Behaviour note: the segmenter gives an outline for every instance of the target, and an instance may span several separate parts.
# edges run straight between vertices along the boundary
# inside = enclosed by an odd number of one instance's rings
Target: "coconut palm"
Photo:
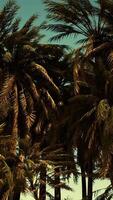
[[[21,29],[19,27],[19,20],[15,18],[18,8],[15,1],[8,1],[0,13],[0,26],[1,30],[0,37],[1,48],[0,49],[1,64],[0,71],[1,78],[0,87],[0,118],[1,122],[5,122],[2,127],[1,132],[1,153],[7,158],[9,155],[13,158],[19,153],[20,149],[20,145],[25,141],[34,143],[34,140],[38,141],[43,138],[41,135],[45,134],[44,130],[48,125],[48,121],[50,124],[50,115],[53,116],[53,110],[56,111],[56,104],[53,98],[59,95],[59,90],[50,77],[47,72],[45,68],[38,64],[37,65],[36,59],[37,55],[36,48],[38,42],[41,37],[39,31],[40,27],[33,26],[33,22],[37,17],[34,15],[25,23]],[[15,192],[15,186],[14,188],[14,194],[13,198],[19,198]]]
[[[80,56],[80,60],[77,65],[77,58],[75,63],[74,70],[75,88],[76,96],[69,100],[69,108],[68,113],[66,119],[68,137],[68,141],[73,140],[73,145],[77,148],[78,154],[78,161],[81,168],[82,178],[83,199],[86,199],[88,194],[88,199],[92,199],[92,183],[93,179],[97,176],[95,173],[96,169],[101,176],[106,177],[110,177],[112,169],[112,158],[111,154],[112,144],[111,140],[112,134],[108,134],[108,132],[111,133],[112,127],[111,129],[112,117],[112,106],[107,89],[106,85],[110,77],[106,75],[106,82],[103,78],[103,82],[101,86],[101,91],[98,85],[97,78],[95,71],[90,60],[86,60],[81,58]],[[89,185],[87,193],[86,191],[86,176],[88,176]],[[104,157],[107,161],[108,165],[106,167]],[[110,82],[108,87],[112,87],[112,83]],[[112,72],[109,71],[110,76],[112,77]],[[103,161],[98,166],[98,162]],[[101,174],[97,169],[100,168]],[[70,113],[72,109],[72,113]],[[78,53],[77,56],[78,58]]]
[[[100,10],[100,6],[101,4],[99,1],[99,9],[95,4],[88,0],[82,1],[84,2],[79,1],[75,2],[74,0],[68,0],[59,2],[55,2],[55,1],[50,0],[48,1],[44,1],[48,11],[48,19],[56,21],[56,23],[47,25],[44,26],[54,31],[59,34],[52,37],[51,40],[57,40],[61,39],[66,36],[74,36],[73,37],[79,35],[82,36],[78,38],[79,42],[82,42],[82,44],[88,42],[88,44],[89,48],[96,47],[104,43],[102,42],[108,41],[108,31],[111,31],[112,31],[108,25],[103,20],[102,16],[103,6]],[[111,32],[109,32],[109,37],[110,35]]]
[[[46,108],[47,104],[47,100],[52,102],[49,105],[54,107],[51,95],[53,91],[54,97],[59,91],[57,86],[53,83],[51,79],[48,75],[46,70],[35,62],[35,49],[33,45],[36,41],[38,37],[38,32],[37,27],[32,27],[32,24],[36,17],[37,16],[32,16],[25,24],[20,30],[19,27],[16,31],[7,33],[7,35],[1,42],[3,47],[2,49],[3,53],[1,53],[1,70],[3,74],[2,78],[1,89],[1,94],[2,108],[6,106],[7,113],[4,114],[7,115],[7,120],[11,121],[11,127],[6,127],[5,131],[12,135],[13,138],[21,137],[25,138],[25,135],[29,135],[29,131],[35,120],[35,115],[34,111],[40,112],[40,116],[48,116],[48,112]],[[10,16],[16,7],[14,2],[10,1],[6,6],[6,13],[4,13],[4,10],[2,11],[4,16],[7,12]],[[46,106],[45,106],[43,97],[45,98]],[[13,20],[11,17],[10,24],[11,24]],[[45,85],[44,80],[47,80],[46,84]],[[1,25],[3,19],[1,17]],[[18,127],[20,130],[18,135]],[[10,104],[9,109],[7,104]],[[37,117],[40,119],[41,121],[41,117]],[[23,124],[24,128],[21,128]],[[8,26],[6,23],[5,27]],[[49,90],[50,88],[50,94]]]
[[[80,165],[81,165],[84,185],[83,198],[86,198],[85,180],[85,173],[89,174],[89,191],[88,198],[91,199],[92,194],[91,190],[92,186],[92,174],[92,158],[95,158],[94,152],[98,152],[98,148],[101,146],[103,152],[105,153],[102,147],[102,142],[103,143],[101,135],[105,133],[104,129],[100,128],[100,123],[102,125],[108,118],[109,108],[111,111],[111,107],[113,103],[113,99],[111,94],[112,88],[112,29],[113,31],[111,19],[112,17],[112,2],[103,1],[99,1],[99,7],[87,0],[82,2],[80,1],[67,0],[56,3],[55,1],[45,1],[46,6],[49,13],[48,15],[49,19],[54,20],[56,23],[44,26],[58,33],[57,35],[52,37],[52,39],[61,39],[65,36],[71,35],[76,36],[78,35],[82,37],[78,37],[79,42],[82,42],[82,46],[76,53],[74,72],[75,88],[75,92],[81,96],[75,97],[75,106],[76,110],[74,111],[72,104],[72,112],[77,114],[72,114],[69,121],[72,132],[76,130],[75,134],[80,136],[75,136],[76,140],[75,141],[78,148],[78,154]],[[106,112],[106,117],[102,120],[103,112]],[[111,157],[109,153],[109,162],[111,162]],[[90,151],[92,146],[93,152]],[[80,128],[80,124],[82,125]],[[89,160],[89,162],[85,161]],[[70,108],[69,111],[70,114]],[[109,129],[110,132],[110,126]]]

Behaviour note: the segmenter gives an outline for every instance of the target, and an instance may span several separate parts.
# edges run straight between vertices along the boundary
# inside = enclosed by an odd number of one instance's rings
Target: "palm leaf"
[[[45,91],[43,93],[45,94],[43,94],[46,99],[45,100],[46,105],[47,107],[52,109],[55,110],[57,109],[56,103],[55,102],[47,90],[43,90]]]
[[[24,75],[25,80],[23,80],[24,84],[26,88],[26,90],[28,90],[31,95],[33,99],[36,104],[39,102],[40,96],[39,92],[34,83],[32,80],[33,79],[29,76],[31,75],[28,75],[26,72]]]
[[[32,72],[33,72],[40,76],[47,81],[46,82],[45,88],[47,85],[47,87],[51,87],[53,91],[54,91],[59,94],[59,90],[58,87],[57,87],[49,76],[45,68],[40,65],[39,65],[34,62],[33,64],[32,62]]]
[[[10,94],[13,88],[15,81],[15,77],[13,76],[9,77],[9,75],[5,75],[7,76],[4,78],[3,86],[1,88],[0,95],[1,99],[5,98],[3,99],[8,99],[9,98],[9,94]]]

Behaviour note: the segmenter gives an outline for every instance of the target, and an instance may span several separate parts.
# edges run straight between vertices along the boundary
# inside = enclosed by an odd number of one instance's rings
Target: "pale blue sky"
[[[32,14],[38,14],[39,16],[39,17],[36,22],[36,24],[40,24],[41,22],[46,21],[46,14],[45,7],[43,3],[43,0],[16,0],[17,4],[21,7],[20,8],[18,12],[18,16],[21,17],[22,21],[23,24]],[[62,41],[60,41],[60,45],[61,44],[69,45],[70,47],[75,48],[75,46],[74,42],[75,38],[69,37],[67,41],[67,38]],[[53,35],[55,34],[50,31],[46,31],[46,33],[44,30],[45,38],[41,41],[44,43],[48,43],[49,38]],[[0,6],[3,6],[7,0],[0,0]],[[59,43],[59,42],[54,41],[56,42],[53,43]]]
[[[41,22],[46,20],[46,13],[44,9],[43,0],[17,0],[17,2],[20,7],[19,14],[18,14],[22,19],[22,23],[26,21],[32,14],[36,14],[36,12],[39,16],[39,18],[36,23],[39,24]],[[81,183],[80,178],[78,184],[79,185],[75,185],[71,179],[70,183],[71,185],[74,190],[74,192],[69,192],[63,191],[62,194],[62,200],[65,198],[63,197],[70,197],[70,200],[80,200],[81,198]],[[94,187],[94,190],[101,188],[102,188],[106,187],[109,183],[109,182],[105,180],[103,181],[97,181]],[[67,38],[60,42],[61,43],[72,46],[72,47],[76,46],[74,44],[74,38]],[[50,32],[46,32],[46,36],[43,40],[44,43],[47,43],[52,33],[49,31]],[[26,197],[23,196],[22,195],[21,200],[32,200],[33,198],[27,195]],[[6,1],[7,3],[7,0],[0,0],[0,6],[1,8]]]

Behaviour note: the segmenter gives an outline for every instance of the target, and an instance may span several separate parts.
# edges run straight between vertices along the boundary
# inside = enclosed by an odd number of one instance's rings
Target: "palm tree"
[[[70,96],[72,92],[72,87],[70,83],[72,79],[72,77],[71,73],[72,69],[71,69],[68,57],[69,57],[68,52],[68,50],[66,53],[66,49],[67,47],[60,45],[46,45],[42,44],[37,46],[37,61],[39,64],[44,65],[47,70],[49,74],[52,78],[54,82],[55,83],[59,86],[62,96],[59,100],[60,100],[59,105],[59,114],[57,118],[57,121],[59,121],[60,116],[61,112],[60,108],[61,108],[60,104],[64,105],[63,104],[67,101],[67,96]],[[52,132],[50,137],[47,136],[47,142],[45,142],[46,145],[50,143],[51,139],[52,136],[53,138],[52,143],[50,146],[54,144],[53,143],[60,143],[64,142],[60,137],[62,137],[62,134],[59,128],[56,127],[58,126],[53,126],[52,128]],[[55,199],[61,199],[61,188],[65,187],[60,182],[60,178],[61,169],[56,169],[55,172],[55,176],[54,176],[56,181],[54,181],[55,189]],[[55,124],[56,119],[54,119],[53,121]],[[60,171],[60,173],[57,173],[57,170]],[[45,184],[43,184],[43,189],[45,186]],[[45,183],[45,181],[42,182]],[[61,136],[59,137],[60,134]],[[45,147],[47,146],[42,146]],[[63,166],[63,161],[62,164]],[[53,64],[54,62],[54,66]],[[67,86],[68,84],[68,88]],[[54,134],[54,138],[53,136]],[[59,181],[59,185],[58,183]]]
[[[76,111],[73,110],[73,104],[72,107],[72,111],[77,114],[71,114],[71,125],[70,125],[72,132],[74,132],[78,135],[75,141],[78,148],[78,152],[80,165],[84,165],[85,169],[82,168],[82,172],[84,185],[83,198],[86,198],[86,186],[85,173],[89,174],[89,178],[88,199],[92,199],[92,168],[94,164],[92,166],[92,158],[95,158],[94,152],[96,153],[100,147],[103,149],[101,145],[103,141],[100,140],[102,139],[101,134],[99,137],[100,126],[103,122],[102,122],[103,110],[105,110],[106,116],[104,120],[104,124],[107,118],[109,108],[113,103],[113,99],[111,93],[112,83],[111,79],[112,75],[112,35],[113,31],[112,22],[112,2],[102,1],[99,2],[99,7],[87,0],[82,2],[80,1],[67,0],[56,3],[55,1],[45,1],[45,3],[49,12],[48,17],[57,23],[46,25],[45,27],[59,33],[51,39],[61,39],[65,36],[74,35],[72,36],[81,35],[79,42],[82,42],[82,46],[78,49],[77,54],[75,61],[74,73],[75,87],[76,94],[79,94],[80,96],[75,97],[75,101]],[[78,123],[82,124],[83,128],[78,127]],[[92,145],[93,152],[90,150]],[[111,157],[109,153],[109,158],[111,161]],[[100,129],[102,130],[104,135],[104,129]],[[89,163],[85,162],[89,159]],[[87,151],[88,157],[85,154]],[[99,140],[101,141],[99,144]],[[82,159],[80,162],[80,158]],[[73,122],[72,117],[74,120]]]
[[[4,140],[4,147],[1,152],[6,158],[10,155],[12,158],[16,156],[20,150],[20,146],[22,142],[26,141],[34,143],[35,138],[38,142],[39,138],[38,137],[41,132],[43,133],[45,128],[50,120],[50,116],[53,112],[53,110],[56,111],[56,104],[53,98],[59,95],[59,90],[50,77],[47,72],[45,68],[38,64],[37,64],[36,60],[37,56],[36,49],[37,44],[41,36],[39,32],[40,26],[36,27],[32,25],[34,21],[37,17],[34,15],[29,19],[21,29],[19,27],[19,20],[15,18],[18,8],[15,1],[8,1],[4,7],[0,14],[0,26],[1,30],[0,37],[1,48],[0,49],[1,63],[1,67],[0,100],[0,118],[1,122],[5,122],[2,127],[1,134],[1,144]],[[17,193],[14,186],[14,192],[13,199],[19,199],[20,191],[18,195]]]
[[[38,31],[36,27],[32,27],[32,24],[36,17],[37,16],[32,16],[20,30],[18,28],[13,33],[10,27],[11,31],[7,34],[1,42],[3,47],[2,49],[3,53],[1,55],[1,61],[3,74],[2,78],[3,82],[1,85],[1,100],[3,100],[2,106],[6,106],[9,102],[10,107],[7,108],[7,114],[8,120],[12,122],[11,127],[6,127],[6,131],[11,134],[13,138],[17,138],[18,136],[23,138],[27,135],[29,135],[29,131],[35,120],[35,116],[34,111],[39,112],[40,109],[40,116],[42,115],[47,117],[48,116],[48,112],[46,108],[47,104],[45,105],[42,99],[45,98],[50,98],[47,100],[51,100],[50,104],[52,104],[52,99],[51,95],[53,91],[54,96],[60,92],[57,87],[48,75],[46,70],[35,62],[35,49],[33,45],[36,41],[38,37]],[[13,14],[16,7],[15,2],[9,1],[6,6],[6,11],[3,10],[3,15],[7,15],[9,21],[9,15]],[[10,24],[11,24],[13,20],[11,17]],[[1,24],[3,23],[2,20],[3,20],[1,17]],[[46,79],[46,85],[44,82]],[[43,109],[43,115],[41,112]],[[21,128],[23,124],[24,128]],[[5,27],[8,26],[6,23]],[[50,93],[48,92],[50,88]]]
[[[76,37],[74,36],[80,35],[79,39],[77,40],[83,44],[87,42],[89,43],[87,44],[90,49],[90,50],[95,47],[97,47],[104,42],[105,42],[109,41],[108,34],[108,30],[109,32],[109,37],[111,32],[112,31],[109,26],[106,22],[103,22],[103,15],[102,17],[103,11],[103,6],[98,8],[96,3],[92,3],[88,0],[86,0],[83,2],[79,1],[75,2],[74,0],[68,0],[59,2],[51,1],[53,0],[45,1],[47,0],[44,1],[48,11],[48,18],[57,22],[53,24],[51,24],[53,23],[45,25],[46,28],[50,29],[58,34],[52,37],[51,40],[58,40],[63,38],[64,37],[71,36]],[[100,1],[98,6],[101,6],[102,2],[104,3],[105,1]]]
[[[109,102],[111,102],[109,96],[106,92],[107,90],[106,89],[104,80],[102,85],[105,89],[105,90],[98,90],[99,86],[95,83],[97,79],[95,72],[91,66],[92,62],[89,60],[82,59],[80,56],[80,61],[75,63],[76,64],[74,68],[75,90],[77,95],[69,100],[69,108],[66,119],[68,137],[68,141],[73,140],[73,145],[77,148],[78,152],[78,161],[81,168],[83,189],[83,199],[86,199],[88,194],[88,199],[92,199],[92,180],[96,177],[95,170],[96,170],[100,173],[97,169],[96,166],[100,158],[102,161],[100,166],[97,167],[102,171],[100,176],[108,177],[111,173],[112,169],[111,159],[112,160],[111,152],[109,151],[111,148],[112,142],[110,142],[110,135],[108,136],[107,132],[111,133],[112,109],[112,103],[110,106]],[[86,193],[86,176],[88,176],[88,190]],[[108,161],[108,165],[106,167],[104,157]],[[109,87],[112,87],[112,83],[110,81]],[[106,83],[109,79],[109,75],[106,80]],[[109,72],[112,77],[112,73],[109,70]],[[77,109],[72,109],[75,107]],[[78,53],[77,56],[78,58]]]

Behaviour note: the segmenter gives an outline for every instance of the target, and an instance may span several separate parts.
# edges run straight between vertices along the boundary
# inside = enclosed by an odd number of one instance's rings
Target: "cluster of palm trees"
[[[108,199],[112,199],[113,173],[113,132],[113,52],[113,4],[112,0],[99,0],[94,2],[90,0],[62,0],[57,2],[52,0],[46,0],[44,1],[48,15],[48,22],[42,25],[36,26],[32,23],[38,18],[34,14],[20,29],[20,19],[16,18],[18,7],[14,0],[9,0],[0,12],[0,200],[19,200],[22,192],[31,192],[36,200],[45,200],[48,194],[49,199],[62,200],[61,193],[61,188],[71,190],[70,186],[65,183],[73,173],[76,180],[80,174],[82,181],[82,200],[92,200],[93,194],[93,181],[98,178],[108,178],[111,182],[111,184],[102,195],[98,197],[99,200]],[[42,29],[49,29],[57,33],[50,40],[60,40],[68,36],[72,36],[75,43],[75,49],[71,52],[67,45],[45,44],[40,43]],[[49,184],[54,190],[54,195],[50,194],[46,188]]]

